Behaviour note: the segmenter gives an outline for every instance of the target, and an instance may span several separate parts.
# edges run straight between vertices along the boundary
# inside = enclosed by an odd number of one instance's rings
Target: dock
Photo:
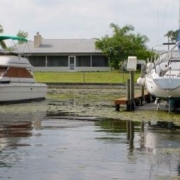
[[[140,106],[138,105],[142,106],[144,101],[148,103],[152,102],[151,101],[151,97],[150,94],[146,91],[145,90],[142,96],[142,93],[138,93],[134,95],[134,98],[133,107],[136,106]],[[124,105],[126,106],[126,110],[129,111],[130,111],[132,105],[131,100],[127,100],[129,99],[125,96],[114,100],[115,107],[116,111],[120,111],[120,105]]]

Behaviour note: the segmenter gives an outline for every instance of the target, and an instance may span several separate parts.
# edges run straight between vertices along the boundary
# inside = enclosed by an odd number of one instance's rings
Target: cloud
[[[150,39],[150,43],[152,44],[159,39],[163,37],[168,30],[176,30],[178,27],[178,4],[177,0],[105,0],[54,0],[22,0],[24,1],[16,0],[11,1],[9,0],[1,0],[0,13],[1,21],[0,23],[5,30],[5,34],[10,34],[15,35],[20,29],[29,33],[30,40],[38,30],[44,38],[92,38],[97,37],[99,38],[107,34],[111,34],[111,30],[109,27],[110,23],[114,23],[122,27],[129,23],[135,27],[135,32],[143,35],[147,35]]]

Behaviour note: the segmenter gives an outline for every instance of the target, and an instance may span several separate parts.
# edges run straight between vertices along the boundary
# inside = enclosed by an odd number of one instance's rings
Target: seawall
[[[48,86],[48,88],[53,88],[70,89],[102,89],[100,88],[105,89],[117,89],[121,88],[122,90],[122,88],[126,89],[126,83],[55,83],[50,82],[46,83]],[[138,86],[140,85],[135,84],[135,88],[138,89],[142,88],[140,87],[142,86]]]

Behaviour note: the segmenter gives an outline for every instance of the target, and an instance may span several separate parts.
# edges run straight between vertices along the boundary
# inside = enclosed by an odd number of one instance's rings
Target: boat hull
[[[180,79],[169,79],[163,78],[165,79],[157,78],[153,78],[149,76],[146,76],[145,79],[146,89],[147,87],[148,92],[156,97],[163,98],[180,98]]]
[[[0,103],[13,102],[25,101],[39,99],[45,99],[45,98],[47,91],[47,86],[46,84],[36,83],[28,84],[30,83],[11,83],[7,84],[0,84]]]

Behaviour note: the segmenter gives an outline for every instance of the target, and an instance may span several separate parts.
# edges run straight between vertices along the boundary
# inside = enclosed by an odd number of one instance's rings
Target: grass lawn
[[[87,83],[125,83],[130,76],[129,77],[129,72],[121,72],[121,73],[118,71],[112,71],[108,72],[34,72],[34,74],[36,81],[41,82],[70,82]],[[137,71],[135,74],[135,82],[140,75],[139,71],[138,73]]]

